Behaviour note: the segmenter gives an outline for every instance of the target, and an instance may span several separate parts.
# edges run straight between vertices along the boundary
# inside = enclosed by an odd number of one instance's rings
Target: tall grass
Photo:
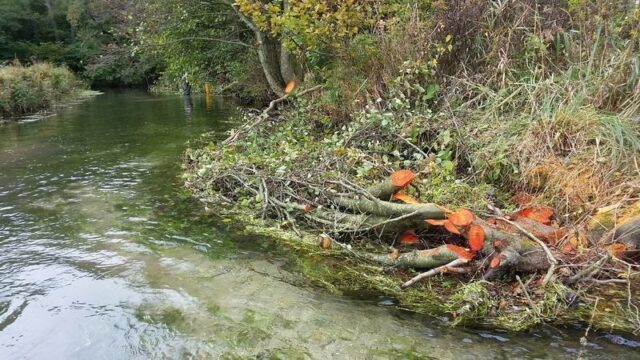
[[[27,67],[19,65],[11,65],[0,68],[0,117],[10,118],[49,109],[56,103],[65,100],[81,89],[83,85],[67,68],[55,66],[45,63],[38,63]]]
[[[526,1],[496,2],[482,10],[480,28],[494,40],[474,32],[479,47],[474,55],[468,48],[456,55],[478,66],[474,68],[464,65],[449,78],[446,95],[454,105],[455,120],[448,123],[459,128],[459,160],[469,165],[471,175],[478,181],[489,181],[509,189],[529,192],[537,196],[538,201],[555,206],[566,218],[578,217],[583,212],[637,194],[640,190],[640,68],[640,34],[624,30],[629,18],[640,16],[640,10],[607,8],[603,1],[597,0],[595,5],[587,1],[570,10],[551,3],[536,8]],[[601,12],[608,9],[608,13],[593,17],[594,12]],[[523,41],[511,41],[514,37]]]

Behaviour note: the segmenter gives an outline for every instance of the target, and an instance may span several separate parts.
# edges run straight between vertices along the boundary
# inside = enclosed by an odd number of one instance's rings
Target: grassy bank
[[[12,65],[0,68],[0,119],[7,120],[28,114],[50,110],[56,105],[75,97],[86,87],[77,77],[66,68],[44,63],[39,63],[30,66]]]
[[[520,330],[542,322],[594,321],[596,327],[640,332],[640,314],[637,302],[640,267],[636,250],[625,260],[613,255],[603,234],[640,214],[638,203],[640,191],[640,27],[640,10],[626,3],[590,2],[472,1],[425,9],[415,4],[400,8],[392,17],[370,21],[378,27],[355,35],[333,51],[339,55],[328,66],[307,76],[306,89],[321,83],[322,90],[298,97],[295,92],[274,112],[245,116],[246,125],[234,140],[220,144],[205,137],[185,154],[185,181],[188,188],[208,206],[249,218],[264,218],[263,226],[278,229],[280,238],[299,239],[300,268],[324,286],[350,293],[380,293],[394,297],[403,308],[434,314],[448,314],[455,323],[474,323]],[[554,210],[553,228],[564,230],[565,236],[548,244],[559,265],[548,283],[543,280],[544,273],[520,271],[517,267],[492,282],[482,280],[491,260],[503,250],[479,257],[471,273],[436,275],[413,289],[398,291],[397,286],[418,272],[372,262],[357,254],[436,248],[444,243],[466,245],[461,239],[436,228],[415,228],[419,242],[411,245],[398,244],[402,232],[384,234],[366,224],[368,214],[335,201],[337,197],[368,198],[367,190],[398,169],[411,169],[418,179],[407,192],[421,203],[436,203],[452,209],[465,207],[481,218],[490,218],[489,204],[508,213],[522,207],[543,206]],[[352,248],[323,251],[306,235],[325,233]],[[359,220],[361,224],[347,223],[344,218]]]

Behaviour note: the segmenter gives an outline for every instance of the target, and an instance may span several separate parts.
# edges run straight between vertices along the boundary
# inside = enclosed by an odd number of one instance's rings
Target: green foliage
[[[83,84],[66,68],[53,66],[45,63],[39,63],[28,67],[23,67],[19,65],[2,67],[0,71],[0,117],[11,117],[49,109],[52,105],[69,97],[83,88]]]
[[[162,77],[155,89],[159,91],[177,91],[180,80],[186,71],[195,92],[201,89],[205,82],[222,86],[237,82],[243,93],[253,97],[263,96],[267,91],[261,68],[254,50],[250,43],[253,39],[253,35],[239,19],[236,13],[230,5],[224,2],[202,2],[190,0],[154,0],[146,3],[144,10],[145,17],[137,26],[137,52],[151,54],[155,57],[162,59],[165,65],[161,72]]]
[[[261,29],[283,39],[286,46],[292,49],[302,46],[306,49],[313,50],[327,50],[339,48],[345,41],[357,34],[360,30],[375,24],[372,16],[374,9],[370,1],[318,1],[312,0],[290,1],[286,3],[279,1],[265,1],[239,0],[235,2],[242,13],[246,15]]]
[[[93,83],[104,85],[129,85],[146,83],[148,77],[152,77],[159,62],[147,55],[135,56],[130,46],[135,34],[135,29],[131,26],[133,15],[140,12],[141,3],[122,0],[42,0],[1,0],[0,5],[0,61],[17,59],[25,63],[37,61],[45,61],[55,64],[62,64],[81,74]]]

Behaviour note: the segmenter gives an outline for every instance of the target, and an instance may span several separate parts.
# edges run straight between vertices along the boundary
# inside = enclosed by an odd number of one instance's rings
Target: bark
[[[352,232],[374,232],[380,236],[395,235],[410,229],[415,230],[426,228],[428,226],[421,219],[402,219],[395,221],[386,217],[377,216],[366,214],[350,214],[342,212],[323,209],[316,209],[305,215],[309,219],[318,223],[330,226],[333,231],[337,233]]]
[[[627,245],[629,248],[638,249],[640,248],[640,216],[628,220],[608,233],[604,235],[607,243],[621,243]]]
[[[508,248],[496,255],[500,258],[500,262],[498,266],[490,267],[484,275],[484,279],[489,280],[503,276],[509,273],[530,273],[547,270],[551,265],[545,253],[542,249],[527,252],[523,254],[519,253],[515,248]]]
[[[408,220],[419,220],[423,221],[427,219],[437,220],[446,218],[445,212],[439,207],[434,204],[427,203],[425,204],[406,204],[392,203],[380,200],[358,199],[343,197],[336,197],[333,200],[337,205],[355,212],[370,214],[382,217],[391,218],[404,216]]]
[[[450,263],[455,260],[459,259],[459,255],[451,250],[447,245],[443,245],[436,248],[425,250],[416,250],[409,252],[400,254],[396,257],[388,255],[368,255],[368,258],[386,265],[404,268],[421,268],[425,269],[434,268]]]
[[[392,196],[396,193],[402,189],[393,185],[390,179],[388,179],[383,182],[377,184],[367,189],[367,192],[374,197],[384,201],[388,201],[391,200]]]
[[[285,95],[284,90],[285,84],[280,67],[280,43],[261,30],[233,4],[230,1],[229,3],[243,22],[252,30],[255,35],[258,46],[257,51],[260,62],[266,79],[271,90],[280,97]]]
[[[637,216],[626,221],[621,225],[615,228],[604,235],[601,242],[610,245],[615,243],[624,245],[624,250],[617,255],[627,260],[636,260],[640,259],[640,216]]]
[[[302,70],[292,53],[282,45],[280,51],[280,72],[285,84],[290,82],[290,81],[294,80],[298,83],[300,83],[302,79]],[[288,4],[288,0],[283,0],[282,5],[283,12],[287,11]]]
[[[408,281],[400,285],[400,289],[405,289],[415,284],[420,281],[429,277],[434,276],[441,273],[451,271],[457,271],[461,269],[457,266],[464,265],[468,260],[460,259],[456,259],[451,262],[428,271],[420,274],[414,277]]]
[[[280,70],[281,76],[286,84],[293,80],[299,83],[302,79],[302,71],[295,58],[291,52],[287,50],[283,45],[280,51]]]
[[[518,253],[522,254],[533,250],[540,249],[540,246],[525,236],[508,232],[490,225],[483,220],[476,218],[472,223],[479,225],[483,228],[485,236],[485,240],[483,248],[479,251],[485,256],[489,256],[496,252],[504,251],[508,248],[512,249]]]
[[[284,90],[286,83],[281,74],[280,61],[280,44],[275,40],[260,30],[254,30],[258,44],[258,56],[268,83],[273,92],[280,97],[285,95]]]

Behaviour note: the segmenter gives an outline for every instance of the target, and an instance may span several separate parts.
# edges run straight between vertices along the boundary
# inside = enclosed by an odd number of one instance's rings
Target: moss
[[[455,315],[453,324],[471,324],[478,323],[478,319],[482,319],[488,316],[490,311],[495,304],[490,295],[487,289],[487,282],[483,281],[476,281],[462,285],[446,300],[446,307],[449,312]]]
[[[274,226],[269,222],[235,211],[232,216],[244,225],[244,233],[269,237],[288,250],[293,268],[299,272],[312,284],[326,289],[335,294],[361,298],[376,298],[382,296],[393,299],[397,308],[434,316],[448,316],[452,326],[488,327],[517,331],[523,331],[543,323],[560,325],[578,322],[589,323],[593,317],[593,326],[602,329],[632,332],[640,326],[640,316],[620,301],[600,302],[594,316],[594,301],[559,283],[551,283],[542,291],[530,292],[534,302],[533,307],[521,293],[515,293],[512,284],[490,283],[482,280],[466,283],[447,276],[437,276],[406,290],[399,290],[398,285],[412,276],[412,272],[387,269],[374,263],[354,257],[350,252],[340,249],[323,250],[319,247],[313,234],[304,232],[302,238],[290,230]],[[591,293],[591,296],[622,299],[627,296],[622,293]]]

